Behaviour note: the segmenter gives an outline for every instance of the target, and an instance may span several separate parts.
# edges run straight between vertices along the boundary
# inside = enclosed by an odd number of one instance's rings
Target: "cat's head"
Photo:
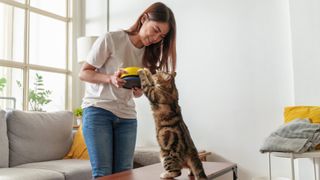
[[[175,88],[175,80],[176,72],[170,73],[161,71],[157,71],[156,74],[153,74],[152,77],[154,81],[156,86],[163,88],[165,90],[172,90],[172,88]]]

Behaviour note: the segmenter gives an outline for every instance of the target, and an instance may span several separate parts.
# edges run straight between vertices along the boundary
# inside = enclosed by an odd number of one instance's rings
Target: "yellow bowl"
[[[128,73],[122,74],[120,78],[128,77],[137,76],[138,76],[138,71],[143,68],[137,67],[128,67],[123,69]]]

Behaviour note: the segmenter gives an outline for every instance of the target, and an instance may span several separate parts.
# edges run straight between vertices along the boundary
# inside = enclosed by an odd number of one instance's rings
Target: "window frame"
[[[29,102],[28,100],[30,72],[32,70],[50,72],[64,74],[66,79],[65,84],[65,110],[71,109],[72,105],[72,101],[70,101],[70,97],[72,92],[72,48],[73,50],[72,41],[73,34],[72,29],[72,17],[71,19],[72,11],[72,6],[73,0],[66,0],[66,17],[34,7],[30,6],[30,0],[25,0],[25,3],[21,3],[13,0],[0,0],[0,3],[22,9],[25,15],[24,24],[24,41],[23,39],[24,47],[24,55],[23,62],[21,62],[5,59],[0,59],[0,67],[21,69],[23,72],[23,107],[22,105],[23,110],[29,110]],[[36,14],[55,19],[61,21],[65,23],[66,29],[66,40],[65,44],[66,52],[66,57],[65,68],[57,68],[40,65],[34,64],[29,64],[29,54],[30,20],[30,14],[31,12]]]

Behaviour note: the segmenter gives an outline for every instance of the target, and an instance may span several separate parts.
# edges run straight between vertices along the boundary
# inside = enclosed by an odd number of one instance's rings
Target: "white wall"
[[[267,176],[267,157],[258,151],[265,138],[283,122],[282,112],[284,106],[294,105],[293,74],[289,4],[288,0],[214,0],[200,0],[196,1],[186,0],[167,0],[162,2],[166,3],[175,13],[178,31],[177,45],[178,51],[177,86],[180,93],[180,103],[184,118],[198,149],[205,149],[214,153],[209,159],[217,161],[231,161],[238,164],[240,179],[248,180],[255,176]],[[154,1],[150,0],[137,0],[133,1],[119,0],[110,0],[110,30],[125,29],[131,26],[141,12]],[[156,145],[154,126],[148,102],[144,97],[136,100],[139,120],[138,145]],[[106,13],[104,0],[92,0],[87,2],[86,15],[88,23],[86,23],[86,35],[93,35],[102,34],[106,29]],[[272,170],[276,176],[289,176],[289,168],[283,168],[288,162],[276,159]]]
[[[290,3],[291,21],[292,37],[292,41],[294,76],[295,102],[296,105],[314,105],[319,106],[320,102],[320,85],[319,81],[320,73],[319,69],[320,65],[320,5],[320,1],[316,0],[308,0],[307,2],[298,0],[291,0]],[[313,170],[312,161],[309,159],[301,159],[299,162],[299,167],[300,179],[313,179]],[[319,172],[319,158],[317,161]]]
[[[88,1],[86,0],[85,5],[85,25],[86,23],[85,30],[86,30],[85,33],[87,36],[98,36],[106,32],[107,28],[107,1],[105,0],[94,0]]]
[[[298,0],[290,0],[290,7],[292,20],[292,45],[293,53],[294,77],[295,101],[296,105],[320,105],[320,88],[319,81],[320,73],[319,69],[320,65],[320,8],[320,1],[316,0],[308,0],[308,3]]]

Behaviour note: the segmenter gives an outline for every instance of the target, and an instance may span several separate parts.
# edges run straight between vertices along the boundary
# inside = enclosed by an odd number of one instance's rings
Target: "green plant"
[[[2,77],[1,79],[0,77],[0,92],[2,92],[5,86],[6,82],[6,78]]]
[[[79,108],[77,108],[73,110],[73,114],[77,117],[81,117],[83,112],[83,110],[80,106]]]
[[[29,90],[28,98],[30,107],[32,111],[43,111],[42,106],[47,104],[51,102],[51,99],[49,99],[49,96],[52,92],[50,90],[46,90],[43,88],[44,84],[43,81],[43,77],[37,73],[36,74],[34,88]],[[22,85],[20,81],[16,81],[17,85],[21,88],[22,88]]]
[[[29,92],[29,101],[31,109],[35,111],[43,111],[42,108],[42,106],[47,104],[52,101],[49,99],[48,99],[50,94],[53,93],[49,90],[46,90],[42,87],[44,86],[43,81],[43,77],[37,73],[35,78],[36,82],[34,84],[34,89],[31,89]]]

